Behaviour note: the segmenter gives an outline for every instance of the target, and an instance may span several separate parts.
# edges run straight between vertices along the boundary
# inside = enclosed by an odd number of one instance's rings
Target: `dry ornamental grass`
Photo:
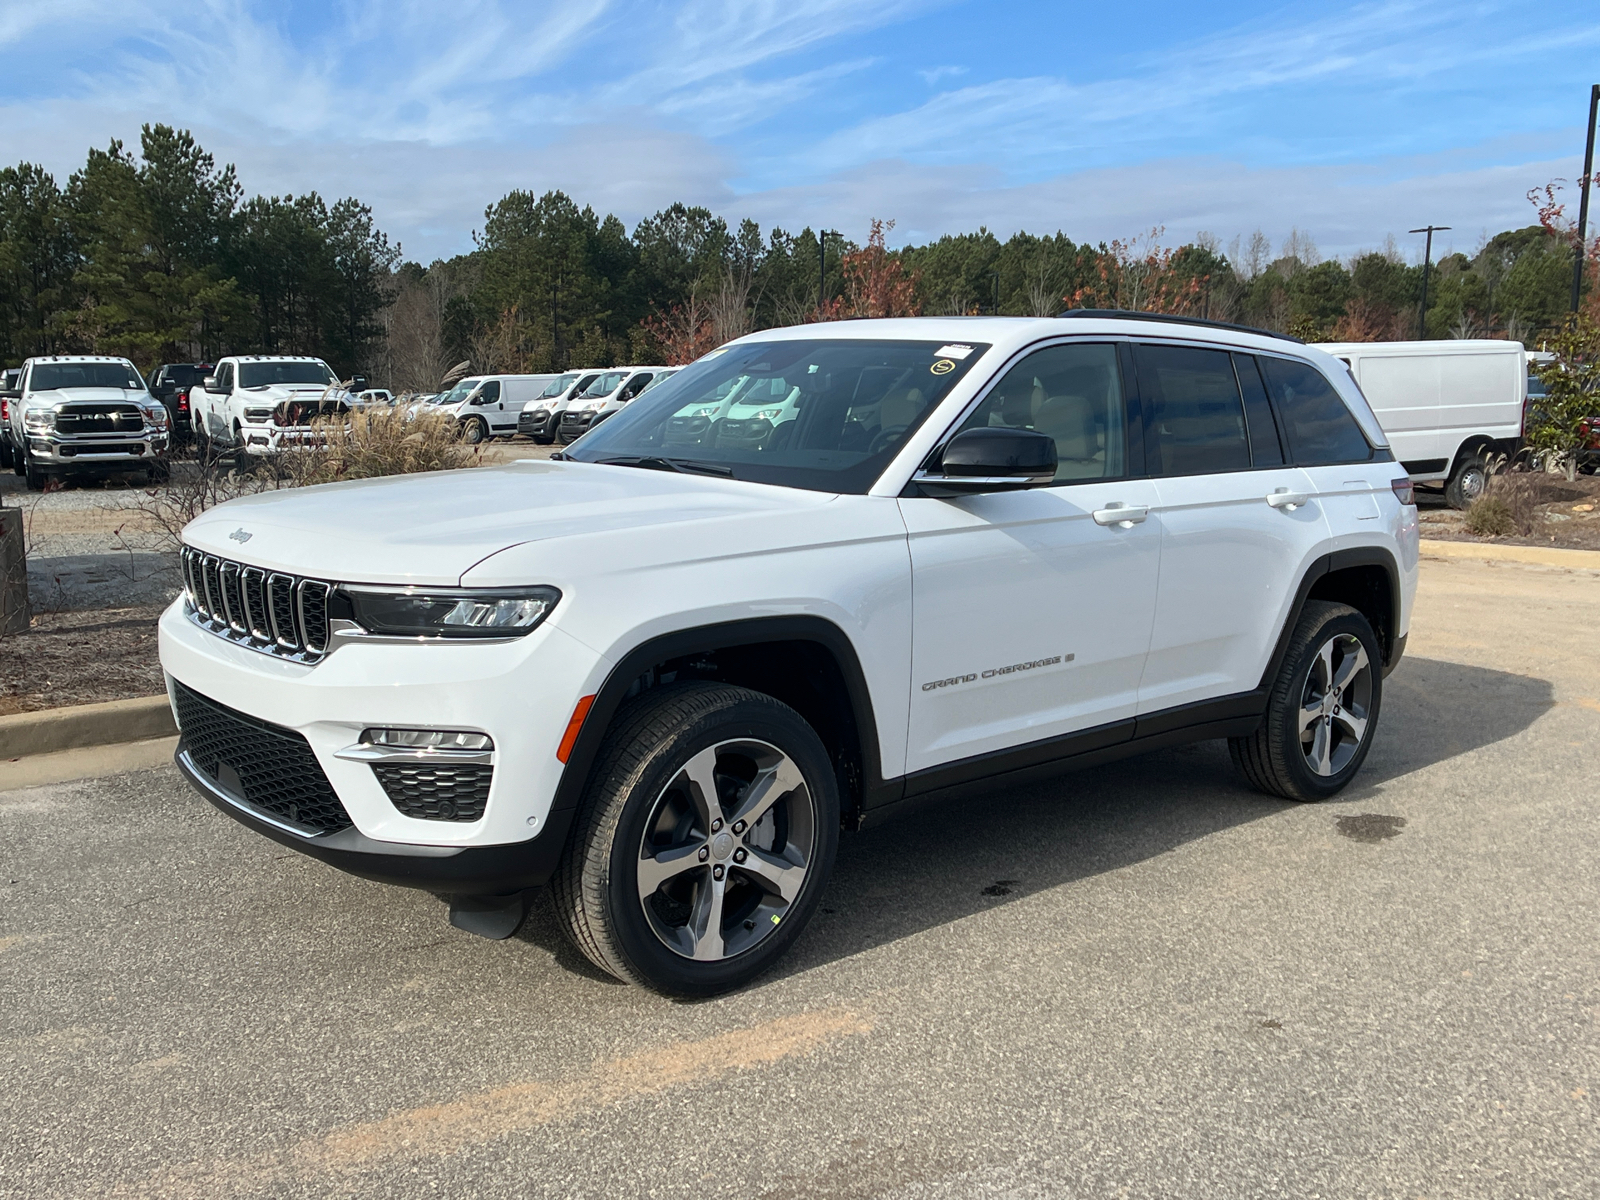
[[[276,465],[287,482],[300,486],[374,477],[476,467],[483,460],[481,447],[465,445],[458,438],[455,423],[446,415],[427,412],[411,413],[399,407],[356,410],[342,417],[313,423],[322,436],[317,444],[290,449],[280,456]]]

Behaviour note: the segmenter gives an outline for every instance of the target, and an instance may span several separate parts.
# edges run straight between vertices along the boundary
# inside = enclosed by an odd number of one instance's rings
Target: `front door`
[[[1128,738],[1154,616],[1161,538],[1154,485],[1143,474],[1136,423],[1131,437],[1122,358],[1115,344],[1075,342],[1037,350],[1012,367],[960,427],[1030,428],[1055,438],[1059,463],[1054,484],[1029,490],[948,499],[904,498],[899,501],[910,536],[914,618],[907,771],[913,772],[1101,727],[1073,748]]]
[[[1141,716],[1248,691],[1258,685],[1303,572],[1326,545],[1328,526],[1318,489],[1303,469],[1289,465],[1255,357],[1219,349],[1168,345],[1142,345],[1136,348],[1148,467],[1156,479],[1163,540],[1161,574],[1153,638],[1138,701]]]

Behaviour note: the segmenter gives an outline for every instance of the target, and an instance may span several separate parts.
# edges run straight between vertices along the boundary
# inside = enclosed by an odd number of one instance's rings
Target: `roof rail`
[[[1106,309],[1070,309],[1056,315],[1060,318],[1091,318],[1152,321],[1186,324],[1253,334],[1301,344],[1305,344],[1303,340],[1283,333],[1235,323],[1218,321],[1202,318],[1141,311]]]

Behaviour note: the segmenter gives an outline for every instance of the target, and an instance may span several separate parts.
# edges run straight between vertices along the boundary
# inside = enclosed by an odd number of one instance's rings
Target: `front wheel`
[[[599,753],[572,842],[551,886],[570,940],[598,967],[617,977],[672,995],[707,996],[738,988],[771,966],[792,944],[814,912],[832,865],[839,831],[839,795],[829,756],[813,729],[793,710],[762,693],[718,684],[684,684],[653,689],[620,713]]]
[[[44,491],[49,485],[52,478],[51,474],[39,467],[34,460],[32,455],[24,451],[23,466],[22,472],[24,476],[27,489],[31,491]]]
[[[487,426],[480,418],[471,418],[463,425],[461,437],[464,442],[475,445],[483,443],[488,437]]]
[[[1307,601],[1271,690],[1261,727],[1249,737],[1229,739],[1232,760],[1253,787],[1263,792],[1296,801],[1320,801],[1336,795],[1350,782],[1367,756],[1378,720],[1382,686],[1382,656],[1375,634],[1365,617],[1352,607],[1327,601]]]

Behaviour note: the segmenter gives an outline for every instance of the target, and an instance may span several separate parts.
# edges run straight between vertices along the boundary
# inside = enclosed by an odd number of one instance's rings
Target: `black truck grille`
[[[192,617],[213,632],[252,649],[305,662],[316,662],[326,653],[329,643],[328,602],[333,586],[326,582],[266,571],[185,547],[182,554],[186,599]]]
[[[234,711],[174,681],[174,691],[183,749],[196,769],[223,790],[249,807],[311,836],[350,828],[352,822],[305,739],[296,732]]]
[[[483,816],[494,768],[489,765],[434,763],[374,763],[373,770],[385,792],[398,811],[411,818],[465,822],[476,821]]]
[[[82,403],[63,406],[56,411],[55,431],[63,435],[102,434],[125,434],[142,431],[144,424],[143,412],[138,405],[121,403]]]

